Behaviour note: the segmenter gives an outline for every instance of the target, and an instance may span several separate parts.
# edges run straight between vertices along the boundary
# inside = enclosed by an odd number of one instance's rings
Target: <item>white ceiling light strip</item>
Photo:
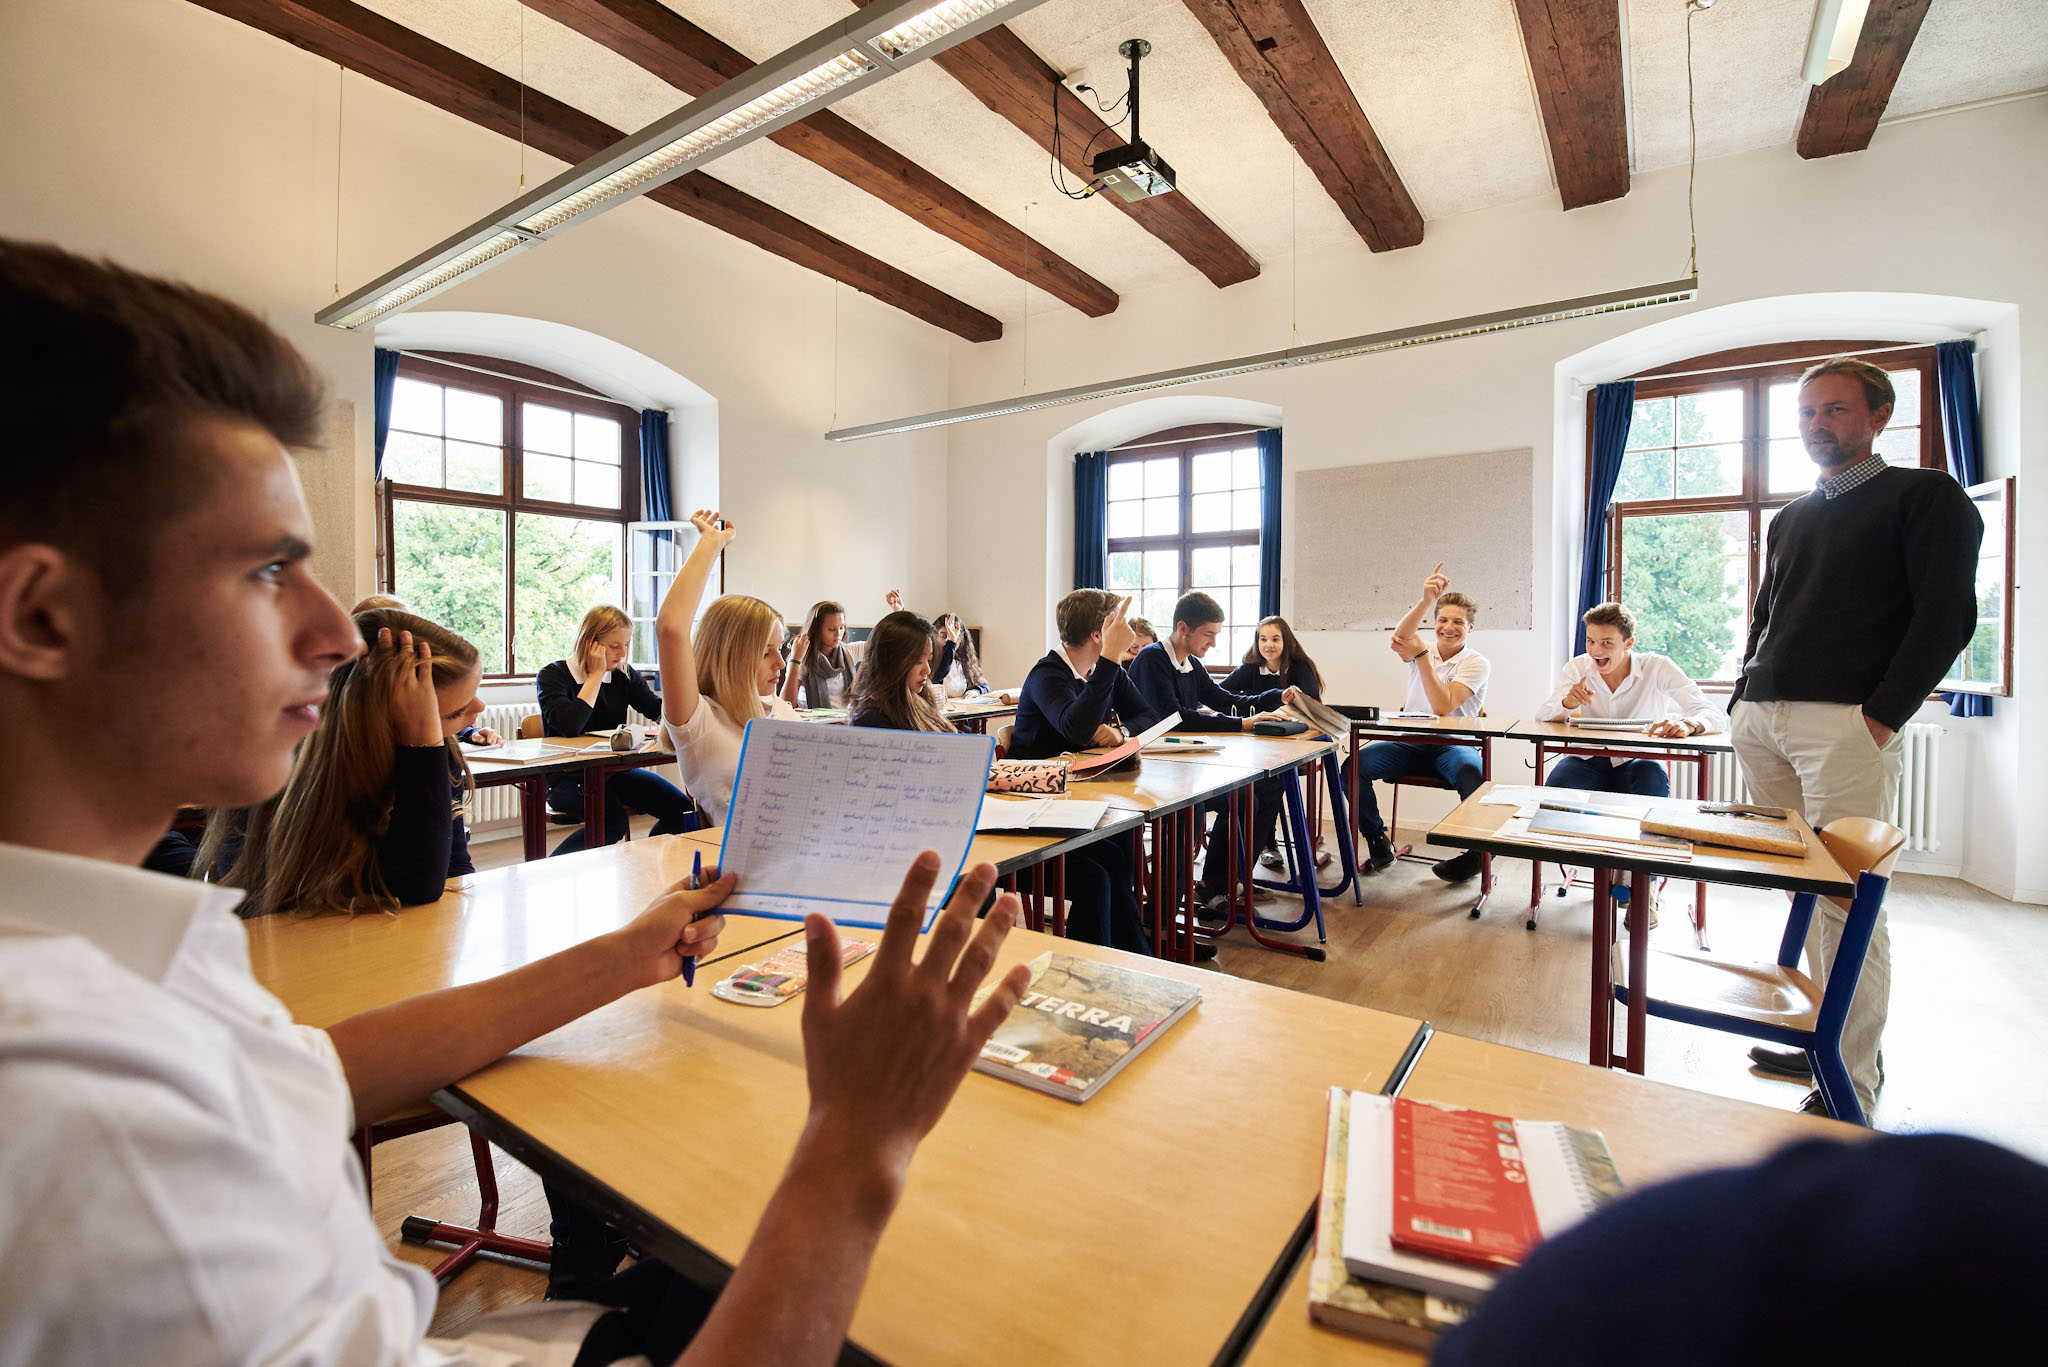
[[[412,305],[467,275],[630,200],[906,66],[917,63],[1043,1],[1026,0],[897,0],[874,5],[835,24],[603,151],[439,245],[317,312],[316,322],[354,329]]]
[[[1820,85],[1851,65],[1867,15],[1868,0],[1816,0],[1802,71],[1803,80],[1810,85]]]
[[[1661,284],[1361,336],[1323,344],[1257,354],[1188,367],[827,432],[827,440],[847,441],[945,426],[1252,373],[1378,353],[1514,329],[1641,308],[1690,302],[1698,298],[1697,276]]]

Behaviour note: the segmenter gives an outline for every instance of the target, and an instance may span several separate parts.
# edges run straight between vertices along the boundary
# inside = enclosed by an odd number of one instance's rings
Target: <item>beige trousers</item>
[[[1838,817],[1853,816],[1890,820],[1899,789],[1903,755],[1897,734],[1881,750],[1869,733],[1858,705],[1795,701],[1741,702],[1732,709],[1732,742],[1752,796],[1761,803],[1800,811],[1817,830]],[[1873,1112],[1879,1083],[1877,1056],[1888,1011],[1890,976],[1888,916],[1880,911],[1841,1039],[1844,1059],[1866,1116]],[[1846,920],[1845,910],[1823,897],[1818,901],[1805,946],[1809,969],[1823,985],[1832,971]]]

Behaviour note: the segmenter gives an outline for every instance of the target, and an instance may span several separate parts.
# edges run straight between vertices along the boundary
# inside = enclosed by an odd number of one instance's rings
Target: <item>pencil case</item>
[[[986,791],[999,793],[1064,794],[1068,787],[1068,763],[1060,760],[1005,760],[993,761]]]

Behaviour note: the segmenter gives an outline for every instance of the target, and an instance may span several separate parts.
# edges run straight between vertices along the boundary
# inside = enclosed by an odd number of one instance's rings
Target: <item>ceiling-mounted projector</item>
[[[1141,139],[1139,122],[1140,90],[1139,62],[1151,51],[1149,41],[1133,38],[1120,44],[1119,53],[1130,61],[1128,97],[1131,131],[1129,142],[1096,155],[1090,166],[1094,189],[1110,192],[1124,201],[1137,201],[1172,192],[1176,186],[1175,174],[1170,165]]]

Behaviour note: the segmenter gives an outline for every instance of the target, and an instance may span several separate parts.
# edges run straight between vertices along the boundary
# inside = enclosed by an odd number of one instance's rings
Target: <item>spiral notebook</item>
[[[1356,1275],[1463,1301],[1476,1300],[1543,1239],[1554,1237],[1624,1191],[1602,1134],[1554,1122],[1524,1120],[1356,1091],[1352,1093],[1347,1203],[1342,1244],[1344,1263]]]

